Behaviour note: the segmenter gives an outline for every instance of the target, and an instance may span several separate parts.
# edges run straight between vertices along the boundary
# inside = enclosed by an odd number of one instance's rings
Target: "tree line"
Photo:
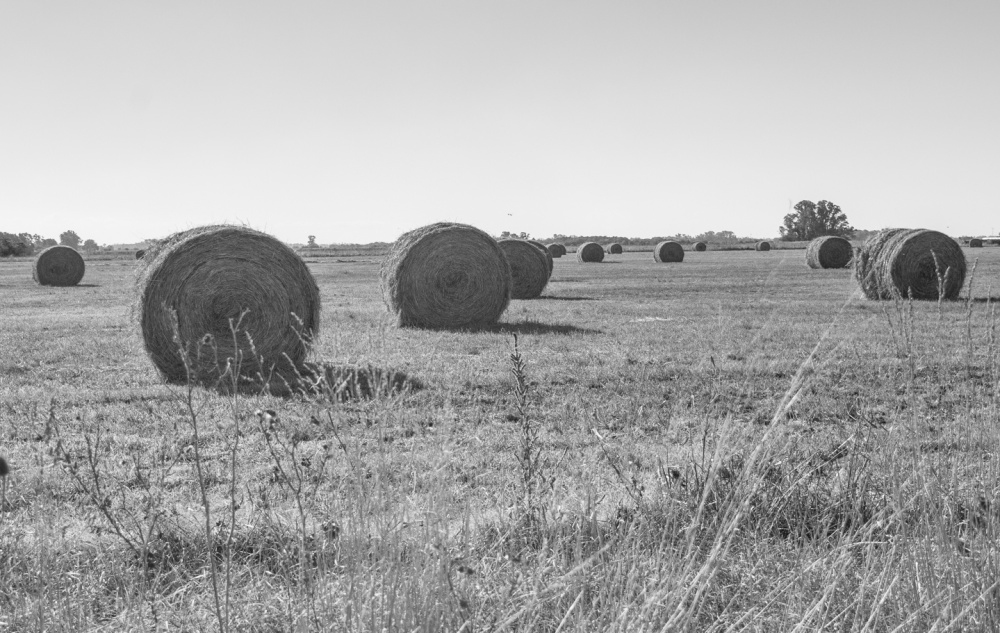
[[[15,234],[0,231],[0,257],[13,256],[30,256],[50,246],[63,245],[87,252],[95,252],[101,248],[93,239],[82,240],[75,231],[68,230],[60,234],[59,241],[51,238],[44,238],[38,234],[26,233],[19,233]]]

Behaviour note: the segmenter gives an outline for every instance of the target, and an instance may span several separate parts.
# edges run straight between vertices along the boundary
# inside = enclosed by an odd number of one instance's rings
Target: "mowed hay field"
[[[628,252],[596,265],[561,257],[541,298],[512,302],[499,327],[472,332],[399,329],[385,309],[378,284],[379,257],[306,259],[322,291],[322,330],[315,357],[403,371],[425,385],[414,393],[343,402],[234,395],[164,385],[145,354],[132,311],[134,261],[90,261],[80,287],[46,288],[32,282],[30,260],[0,261],[0,450],[11,465],[0,522],[0,630],[183,630],[860,631],[988,630],[1000,621],[1000,507],[998,503],[1000,346],[993,300],[1000,300],[1000,249],[965,250],[975,268],[956,302],[875,302],[862,299],[849,270],[810,270],[802,250],[691,252],[678,264],[655,263],[651,252]]]

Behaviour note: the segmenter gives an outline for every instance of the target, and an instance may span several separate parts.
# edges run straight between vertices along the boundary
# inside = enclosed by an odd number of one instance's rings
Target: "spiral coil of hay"
[[[756,243],[755,248],[756,251],[770,251],[771,247],[770,243],[766,241],[760,241]]]
[[[693,249],[698,252],[703,252],[707,250],[707,244],[703,242],[696,242],[694,245]]]
[[[811,241],[806,250],[806,262],[809,267],[815,269],[836,269],[849,267],[853,258],[854,252],[853,246],[847,239],[837,236],[822,236]]]
[[[865,243],[856,257],[854,274],[860,288],[868,299],[912,298],[917,299],[956,299],[963,285],[967,269],[965,257],[959,244],[948,236],[936,231],[921,229],[883,229]]]
[[[979,238],[971,238],[968,245],[972,248],[983,248],[983,240]]]
[[[684,258],[684,250],[682,245],[675,241],[664,241],[657,244],[654,248],[653,254],[655,262],[665,263],[682,262]]]
[[[511,269],[506,257],[495,239],[477,228],[462,224],[442,222],[425,226],[403,234],[391,247],[382,264],[380,275],[383,297],[390,312],[396,315],[398,326],[449,329],[489,326],[496,323],[509,304],[511,289]]]
[[[85,273],[85,263],[81,255],[71,247],[63,245],[58,245],[45,248],[35,259],[32,271],[33,279],[41,285],[66,287],[78,285]]]
[[[586,263],[599,263],[603,261],[605,255],[605,251],[601,245],[594,242],[586,242],[577,247],[576,253],[578,261]]]
[[[552,243],[547,246],[547,250],[553,258],[558,258],[563,256],[567,254],[567,250],[565,246],[561,244],[557,243]]]
[[[137,274],[136,285],[139,294],[137,308],[146,351],[161,375],[170,383],[192,383],[228,391],[234,386],[240,391],[268,391],[271,386],[294,381],[320,325],[320,295],[315,281],[302,259],[283,243],[269,235],[243,226],[204,226],[173,234],[148,251]]]
[[[612,254],[623,254],[623,248],[621,244],[617,243],[612,243],[606,248],[607,253]]]
[[[511,299],[533,299],[540,296],[546,285],[549,278],[548,266],[545,257],[539,249],[528,241],[513,239],[505,239],[498,242],[510,266],[511,274]]]
[[[534,240],[525,240],[530,244],[534,246],[540,250],[545,258],[547,263],[548,277],[550,278],[554,268],[554,263],[553,258],[544,244]]]

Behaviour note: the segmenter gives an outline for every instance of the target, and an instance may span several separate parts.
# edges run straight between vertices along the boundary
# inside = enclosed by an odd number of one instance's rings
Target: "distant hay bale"
[[[693,249],[698,252],[703,252],[707,250],[707,244],[703,242],[696,242],[694,245]]]
[[[565,246],[561,244],[557,243],[552,243],[547,246],[547,250],[553,258],[558,258],[563,256],[567,254],[567,250]]]
[[[198,227],[169,236],[154,249],[149,249],[137,274],[138,313],[146,351],[163,378],[172,383],[192,383],[227,391],[234,386],[241,391],[268,391],[272,385],[293,381],[318,333],[320,321],[320,295],[315,280],[303,261],[291,248],[269,235],[241,226],[214,226]]]
[[[852,260],[854,252],[852,244],[846,239],[838,236],[822,236],[811,241],[806,250],[806,262],[809,267],[815,269],[836,269],[849,267]]]
[[[971,238],[969,242],[969,247],[974,248],[979,248],[983,247],[983,240],[979,238]]]
[[[606,249],[609,254],[623,254],[623,249],[621,244],[617,243],[612,243]]]
[[[554,268],[554,263],[553,258],[544,244],[534,240],[525,240],[530,244],[531,244],[540,250],[546,259],[548,272],[550,278]]]
[[[883,230],[870,238],[862,247],[856,258],[854,275],[863,293],[870,299],[912,298],[917,299],[956,299],[963,285],[967,269],[965,257],[959,244],[953,239],[937,231],[921,229],[896,229]]]
[[[756,243],[755,248],[756,251],[767,251],[771,250],[771,246],[769,242],[765,241],[760,241]]]
[[[591,263],[598,263],[603,261],[605,252],[602,246],[594,242],[586,242],[577,247],[576,251],[577,257],[580,262]]]
[[[504,239],[497,242],[509,262],[511,273],[511,299],[534,299],[541,295],[549,278],[548,264],[545,257],[539,249],[528,241],[516,239]]]
[[[653,252],[655,261],[663,263],[682,262],[684,258],[684,250],[682,245],[675,241],[663,241],[656,245]]]
[[[391,247],[382,264],[380,275],[383,297],[390,312],[396,315],[399,326],[450,329],[490,326],[496,323],[509,304],[511,292],[511,269],[506,257],[495,239],[477,228],[463,224],[442,222],[425,226],[403,234]]]
[[[33,268],[33,279],[41,285],[52,286],[76,286],[82,279],[85,272],[85,264],[81,255],[71,247],[63,245],[56,245],[45,249],[36,257]]]
[[[135,255],[135,259],[138,260],[143,259],[144,256],[146,251],[143,249],[141,249],[136,251]]]

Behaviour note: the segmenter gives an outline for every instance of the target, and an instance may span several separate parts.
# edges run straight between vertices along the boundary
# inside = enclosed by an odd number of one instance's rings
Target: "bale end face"
[[[755,244],[755,251],[770,251],[771,247],[770,243],[766,241],[761,241]]]
[[[696,242],[694,245],[694,250],[698,252],[703,252],[707,250],[707,244],[703,242]]]
[[[539,297],[546,286],[549,276],[549,269],[544,252],[528,241],[513,239],[505,239],[498,242],[509,264],[511,273],[511,299],[533,299]]]
[[[968,245],[972,248],[983,248],[983,240],[979,238],[971,238]]]
[[[57,245],[45,249],[39,254],[34,263],[32,274],[35,281],[41,285],[66,287],[78,285],[85,273],[85,263],[81,255],[71,247],[63,245]]]
[[[380,274],[383,297],[389,311],[396,315],[398,326],[440,329],[457,329],[489,326],[496,323],[509,304],[511,292],[511,269],[506,257],[495,239],[486,233],[472,226],[454,223],[436,223],[407,232],[397,239],[383,261]]]
[[[663,241],[656,245],[653,252],[655,261],[662,263],[671,263],[682,262],[684,258],[684,250],[682,245],[675,241]]]
[[[849,267],[854,257],[854,248],[847,239],[837,236],[822,236],[811,241],[806,250],[806,262],[809,267],[815,269],[836,269]]]
[[[578,247],[576,252],[578,260],[585,263],[599,263],[603,261],[605,254],[604,248],[600,245],[594,242],[586,242]]]
[[[558,258],[563,256],[567,254],[567,250],[565,246],[558,243],[548,244],[547,249],[552,258]]]
[[[868,240],[858,253],[855,264],[855,278],[866,297],[870,299],[956,299],[963,286],[967,268],[966,260],[961,248],[955,240],[939,232],[921,229],[884,229]]]
[[[621,244],[617,243],[612,243],[607,247],[606,252],[610,254],[623,254],[623,248]]]

